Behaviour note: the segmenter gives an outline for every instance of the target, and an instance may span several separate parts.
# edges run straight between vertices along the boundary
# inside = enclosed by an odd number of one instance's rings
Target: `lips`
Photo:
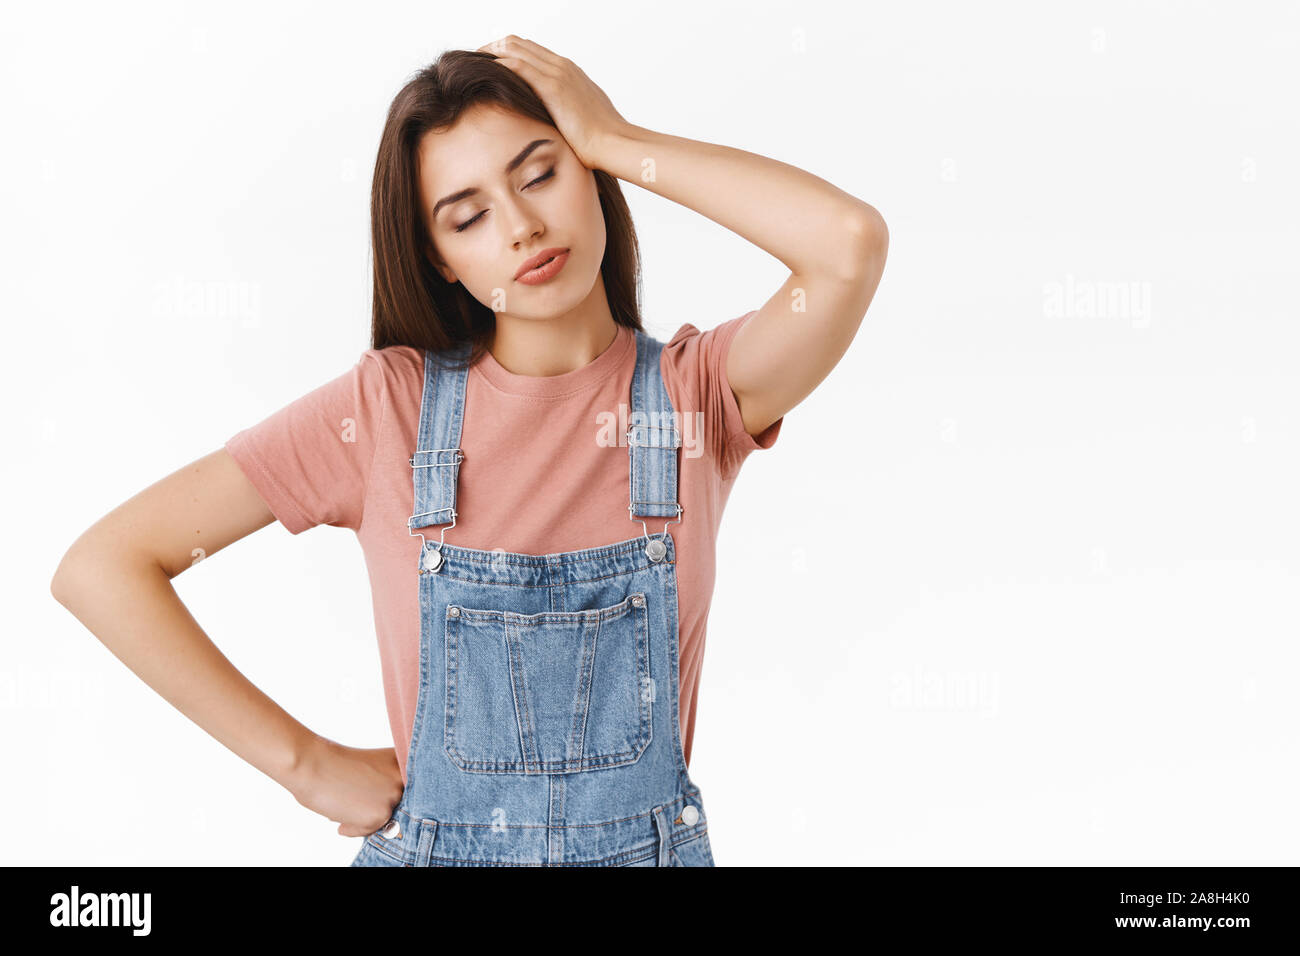
[[[559,247],[545,249],[535,256],[525,261],[519,268],[514,277],[515,279],[519,279],[524,274],[540,266],[546,262],[567,251],[567,248]]]

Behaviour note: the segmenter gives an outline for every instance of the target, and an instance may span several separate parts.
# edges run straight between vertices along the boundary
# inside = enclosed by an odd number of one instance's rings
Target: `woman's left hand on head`
[[[598,168],[600,145],[607,135],[629,125],[617,111],[608,97],[575,63],[532,41],[510,35],[481,47],[478,51],[492,54],[529,84],[543,102],[555,122],[557,128],[586,168]]]

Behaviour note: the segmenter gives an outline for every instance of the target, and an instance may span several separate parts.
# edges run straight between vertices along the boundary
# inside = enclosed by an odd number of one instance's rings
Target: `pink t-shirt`
[[[407,532],[414,496],[409,456],[415,449],[423,384],[423,352],[405,345],[364,351],[354,368],[231,437],[225,445],[276,517],[292,535],[321,524],[354,529],[362,547],[370,580],[385,696],[398,763],[405,771],[418,694],[420,619],[416,570],[421,540]],[[623,436],[616,445],[597,437],[624,432],[636,353],[633,330],[619,325],[615,342],[586,366],[554,377],[511,374],[488,352],[472,367],[467,380],[455,527],[445,532],[448,545],[540,555],[614,544],[645,532],[639,520],[629,520],[628,452]],[[668,526],[676,547],[679,597],[680,713],[685,758],[690,759],[708,613],[715,581],[715,539],[724,507],[741,464],[752,451],[775,444],[783,418],[755,438],[747,433],[725,372],[729,345],[752,311],[704,332],[685,323],[663,348],[660,367],[673,408],[682,416],[683,446],[679,460],[679,499],[683,519]],[[651,535],[661,532],[665,518],[646,518]],[[429,542],[438,542],[441,526],[422,529]]]

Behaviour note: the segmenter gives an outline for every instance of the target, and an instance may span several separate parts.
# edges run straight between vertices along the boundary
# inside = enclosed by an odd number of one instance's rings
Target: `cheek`
[[[583,204],[589,217],[594,216],[598,218],[602,218],[599,193],[596,187],[594,176],[590,171],[586,171],[586,176],[583,182],[582,192]]]
[[[554,203],[551,207],[553,214],[561,214],[572,224],[589,219],[593,207],[599,212],[599,199],[591,172],[580,168],[575,174],[567,169],[562,171],[563,179],[555,184],[557,188],[553,191]]]
[[[571,221],[578,231],[575,241],[580,238],[591,241],[600,238],[604,230],[604,220],[598,192],[593,184],[576,189],[569,199],[569,207],[572,211]]]
[[[461,234],[450,244],[443,260],[456,274],[462,283],[468,288],[481,281],[491,274],[496,264],[491,251],[495,248],[493,239],[484,235],[489,231],[485,223],[480,222],[465,233]]]
[[[601,208],[599,195],[593,184],[588,194],[586,212],[583,225],[583,235],[589,238],[589,243],[598,267],[603,259],[607,237],[604,216]]]

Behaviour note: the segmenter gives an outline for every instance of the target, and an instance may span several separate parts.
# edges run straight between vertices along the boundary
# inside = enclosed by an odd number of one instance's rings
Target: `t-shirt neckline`
[[[616,338],[600,355],[582,367],[555,376],[531,376],[511,372],[503,367],[487,349],[473,367],[495,388],[506,393],[531,397],[558,398],[588,389],[602,381],[620,367],[634,341],[634,329],[618,323]]]

